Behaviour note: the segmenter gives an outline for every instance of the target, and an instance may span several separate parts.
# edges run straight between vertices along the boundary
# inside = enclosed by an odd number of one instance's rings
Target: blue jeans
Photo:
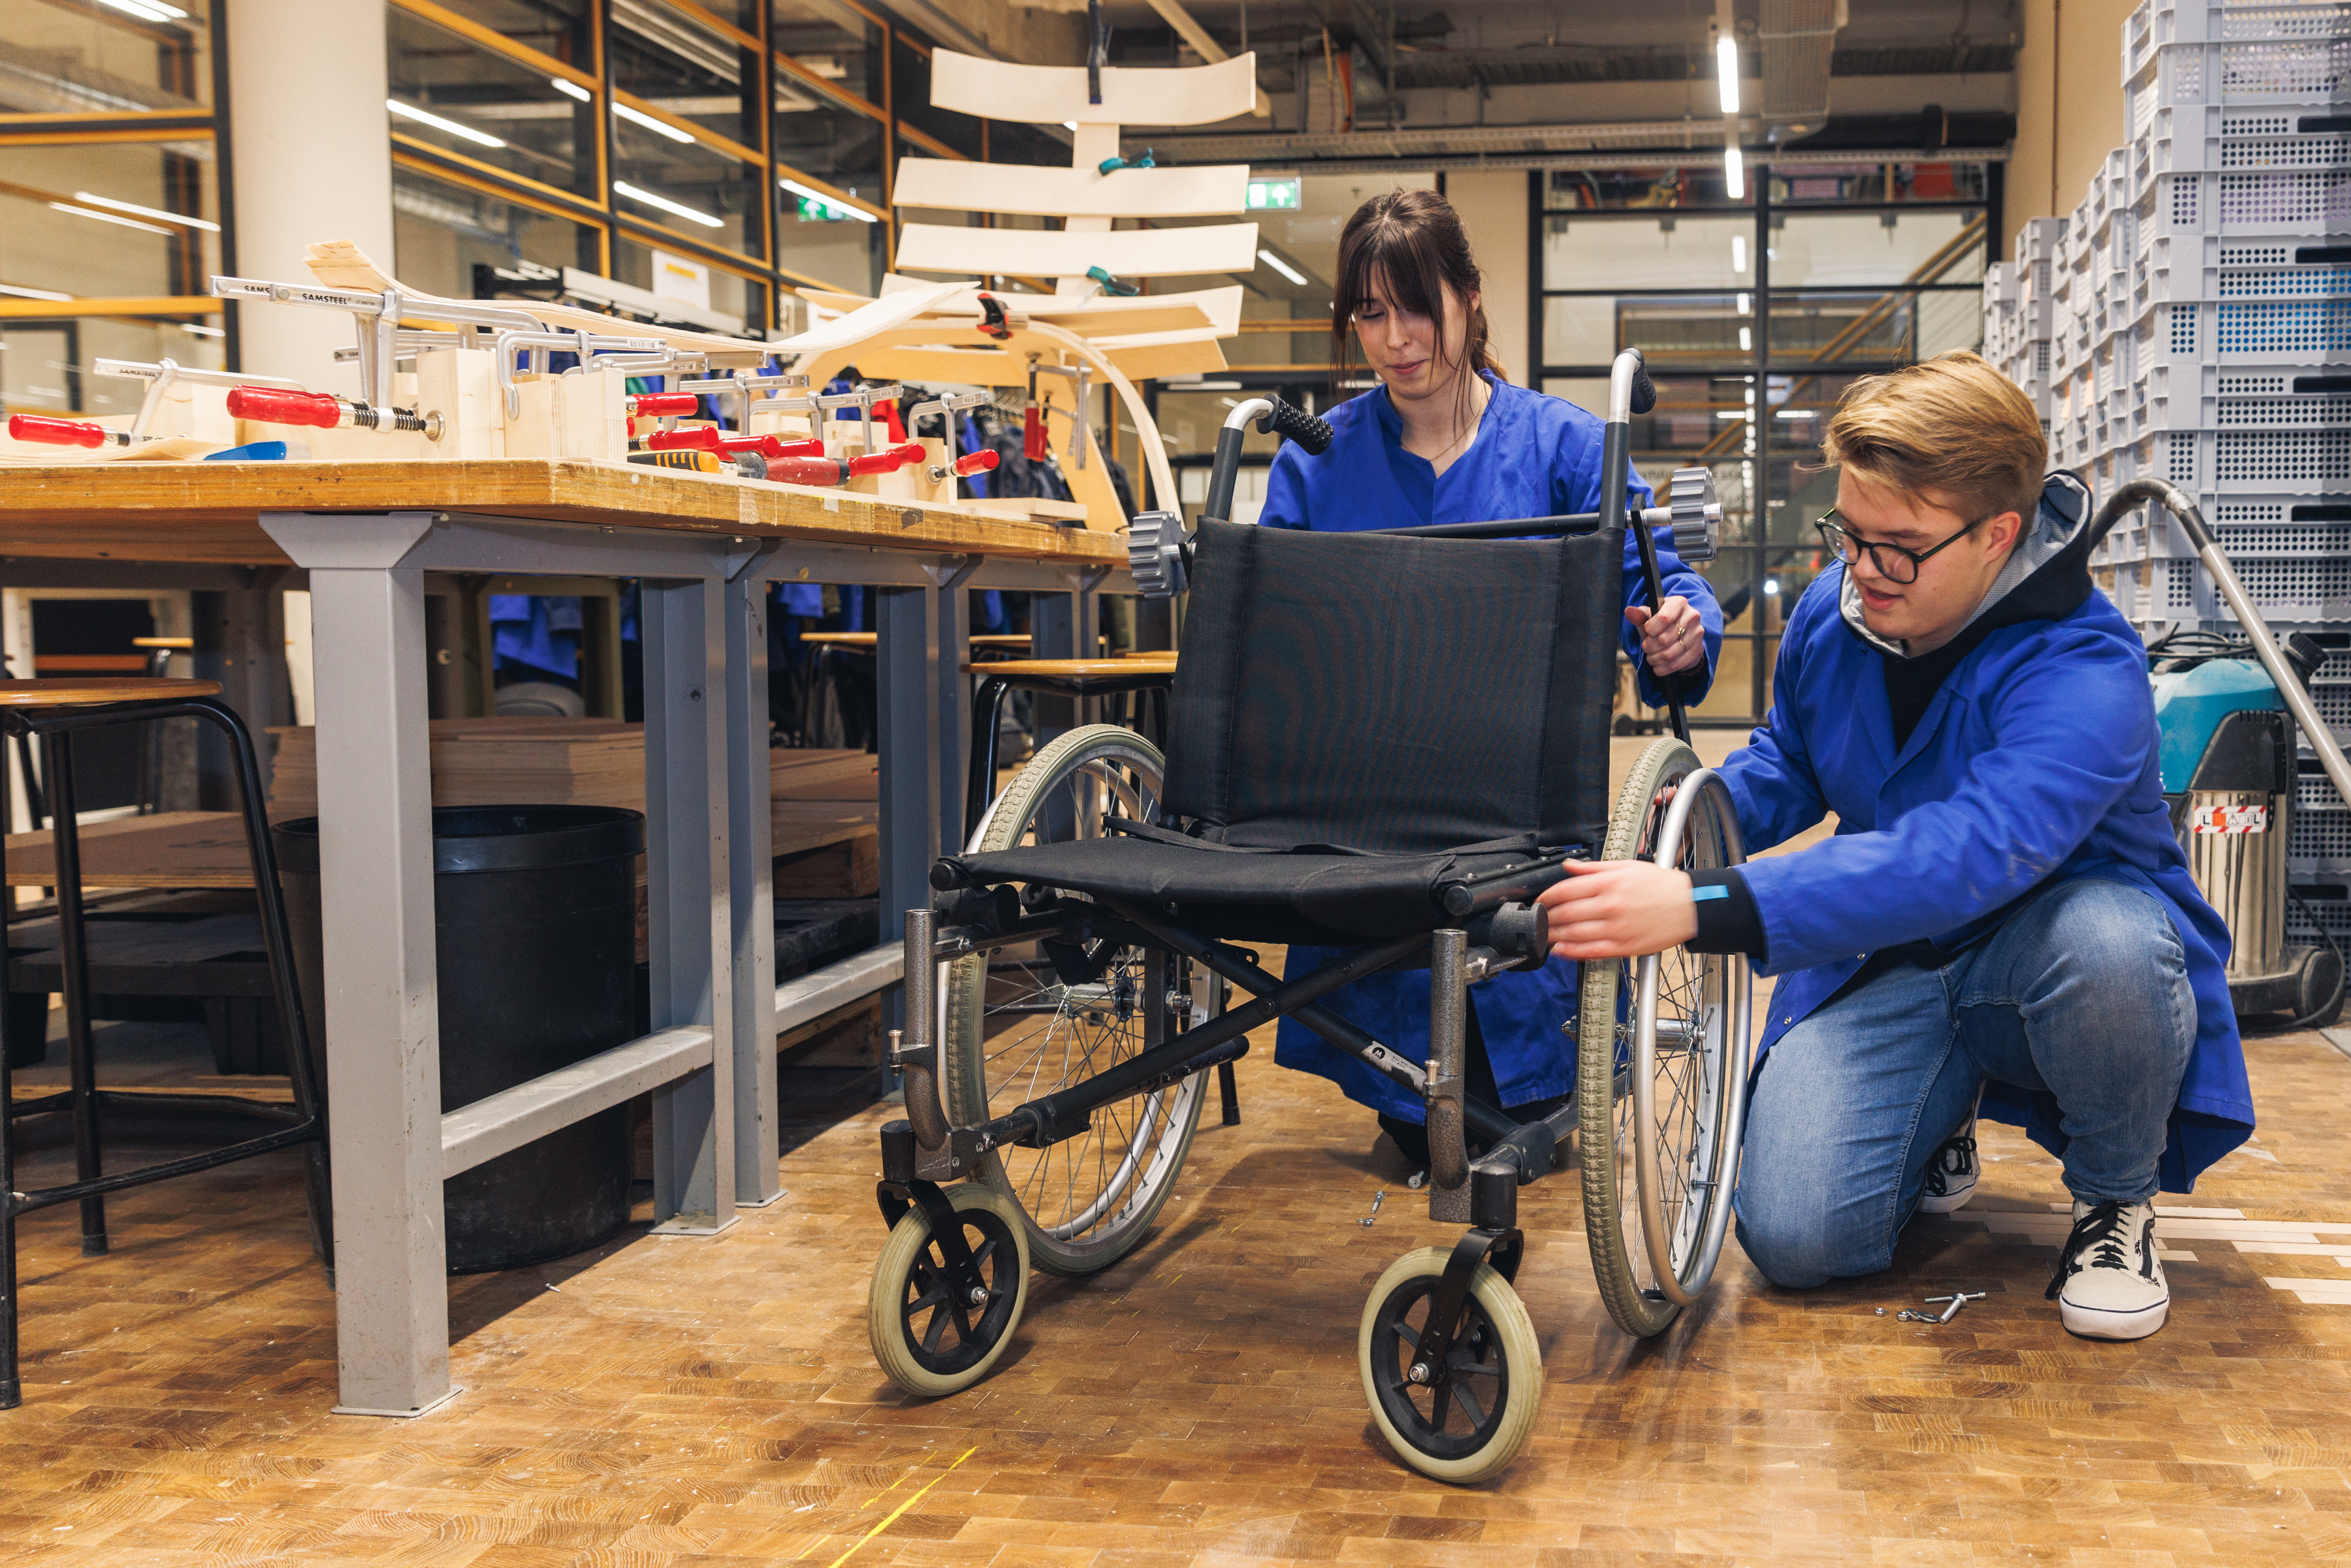
[[[2080,878],[2046,888],[2009,917],[1991,937],[1938,969],[1876,962],[1776,1042],[1754,1078],[1735,1205],[1741,1247],[1774,1283],[1799,1288],[1887,1268],[1899,1232],[1919,1203],[1928,1161],[1965,1120],[1985,1079],[2054,1096],[2069,1142],[2063,1158],[2066,1186],[2084,1201],[2149,1199],[2158,1189],[2158,1165],[2199,1021],[2180,943],[2166,912],[2152,896],[2123,883]]]

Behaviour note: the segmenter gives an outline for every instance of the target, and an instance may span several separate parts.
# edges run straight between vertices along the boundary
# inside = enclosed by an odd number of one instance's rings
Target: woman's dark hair
[[[1468,370],[1490,371],[1499,379],[1509,379],[1491,348],[1483,306],[1469,299],[1481,290],[1481,277],[1458,213],[1442,195],[1427,188],[1391,191],[1364,202],[1348,221],[1340,237],[1332,319],[1332,392],[1334,401],[1346,395],[1343,385],[1356,371],[1353,317],[1371,295],[1375,280],[1384,280],[1389,305],[1438,322],[1437,354],[1450,368],[1459,368],[1443,355],[1444,293],[1448,287],[1468,312],[1463,355]],[[1470,392],[1466,378],[1458,386],[1465,405]]]

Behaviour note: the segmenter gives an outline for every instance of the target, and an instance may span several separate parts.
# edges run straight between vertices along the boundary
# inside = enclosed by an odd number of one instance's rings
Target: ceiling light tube
[[[1743,235],[1733,235],[1730,240],[1732,267],[1734,273],[1744,274],[1747,270],[1747,254],[1746,240]]]
[[[1307,286],[1307,277],[1269,249],[1260,248],[1257,254],[1259,258],[1294,286]]]
[[[61,202],[51,202],[47,204],[53,210],[169,237],[173,236],[174,231],[159,225],[93,209],[81,207]]]
[[[778,186],[799,196],[817,203],[831,211],[841,212],[852,217],[870,224],[877,221],[875,215],[831,195],[789,178],[778,177]]]
[[[1733,200],[1744,199],[1746,193],[1746,183],[1741,149],[1734,142],[1726,144],[1724,151],[1724,170],[1728,196]]]
[[[678,143],[690,145],[695,140],[690,133],[680,130],[662,120],[629,106],[616,101],[612,107],[613,114],[624,120],[641,126]]]
[[[214,233],[220,232],[220,225],[199,217],[152,208],[82,191],[74,192],[75,202]]]
[[[1717,48],[1719,89],[1721,112],[1727,115],[1740,113],[1740,62],[1736,42],[1731,35],[1725,33],[1718,36]]]
[[[183,323],[181,328],[184,332],[204,338],[212,339],[225,338],[225,329],[208,326]]]
[[[159,23],[168,23],[185,18],[189,13],[178,7],[166,4],[162,0],[101,0],[110,7],[145,21]]]
[[[503,149],[508,144],[503,140],[421,109],[389,98],[386,101],[387,109],[395,115],[430,126],[475,143],[495,149]]]
[[[580,102],[590,102],[593,95],[587,89],[565,78],[557,77],[549,78],[551,86],[559,92]]]
[[[722,220],[667,198],[642,189],[626,182],[615,180],[611,186],[616,193],[709,227],[716,228],[725,226]]]
[[[0,284],[0,296],[54,302],[69,301],[76,298],[70,294],[4,284]]]

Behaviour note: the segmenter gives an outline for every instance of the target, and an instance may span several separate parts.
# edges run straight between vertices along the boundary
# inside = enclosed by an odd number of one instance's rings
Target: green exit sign
[[[1249,179],[1247,188],[1247,207],[1251,210],[1297,210],[1301,204],[1301,182],[1299,176]]]
[[[802,222],[845,222],[852,214],[846,208],[804,195],[797,198],[797,215]]]

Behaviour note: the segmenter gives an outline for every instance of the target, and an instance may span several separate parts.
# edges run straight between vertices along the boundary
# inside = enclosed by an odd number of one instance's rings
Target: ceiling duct
[[[1819,131],[1828,118],[1832,58],[1837,32],[1847,21],[1847,0],[1759,0],[1757,37],[1761,48],[1762,114],[1766,141],[1774,143],[1797,140]]]

